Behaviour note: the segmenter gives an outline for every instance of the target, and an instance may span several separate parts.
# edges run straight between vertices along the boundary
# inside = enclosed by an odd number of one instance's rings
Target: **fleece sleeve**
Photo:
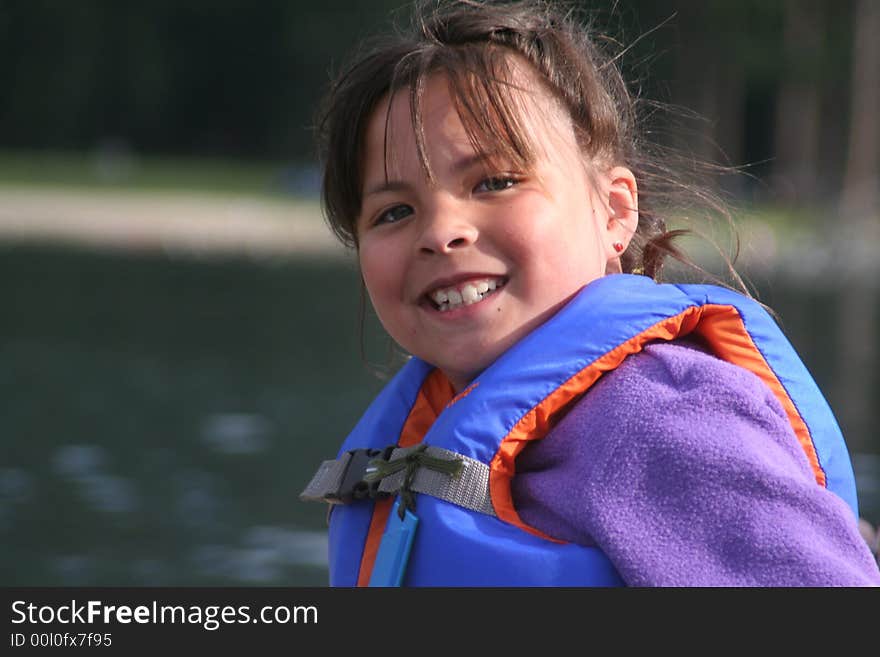
[[[678,344],[656,344],[627,359],[618,369],[605,375],[546,438],[527,447],[518,458],[512,496],[523,521],[553,537],[585,545],[596,545],[606,553],[626,583],[635,586],[849,586],[880,585],[880,573],[847,504],[818,484],[779,403],[757,376],[696,349]]]

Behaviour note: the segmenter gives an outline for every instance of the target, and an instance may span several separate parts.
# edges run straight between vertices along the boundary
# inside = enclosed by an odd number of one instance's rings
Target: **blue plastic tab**
[[[399,508],[400,500],[396,499],[392,508],[379,548],[369,583],[369,587],[398,587],[402,584],[419,519],[410,510],[405,510],[402,521],[399,515]]]

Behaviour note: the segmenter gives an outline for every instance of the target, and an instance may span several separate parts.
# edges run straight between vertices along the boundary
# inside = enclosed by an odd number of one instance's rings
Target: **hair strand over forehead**
[[[656,277],[666,255],[691,264],[672,242],[682,231],[667,231],[662,216],[665,205],[680,205],[687,193],[699,203],[730,217],[723,205],[707,192],[682,181],[662,158],[654,155],[649,145],[635,129],[639,99],[632,96],[618,66],[619,55],[610,56],[600,48],[574,7],[534,0],[487,2],[474,0],[438,0],[416,4],[410,27],[367,43],[332,85],[325,99],[318,124],[319,150],[324,166],[322,198],[325,215],[332,230],[347,247],[358,247],[357,218],[361,212],[366,127],[379,105],[404,90],[407,94],[411,121],[421,166],[430,181],[433,177],[426,146],[422,101],[428,77],[444,75],[455,107],[475,152],[487,159],[497,156],[525,169],[533,162],[535,145],[523,125],[524,91],[514,77],[514,62],[524,62],[537,81],[569,117],[585,159],[601,167],[625,165],[635,173],[639,190],[639,226],[630,246],[621,257],[622,269]],[[385,174],[387,179],[391,102],[387,103],[385,120]]]

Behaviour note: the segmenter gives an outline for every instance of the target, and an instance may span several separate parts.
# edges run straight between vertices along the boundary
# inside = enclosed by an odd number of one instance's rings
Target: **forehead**
[[[385,95],[375,107],[367,124],[364,137],[366,178],[389,175],[403,157],[408,168],[413,153],[430,178],[433,160],[438,157],[477,153],[489,159],[496,155],[506,156],[524,166],[562,142],[567,146],[575,142],[571,119],[544,82],[528,63],[510,55],[499,79],[487,83],[442,72],[427,75],[421,88],[406,87]]]
[[[370,117],[365,137],[368,164],[399,158],[403,154],[419,150],[420,140],[422,149],[443,152],[466,150],[471,145],[447,77],[436,73],[426,80],[416,109],[413,105],[414,99],[410,89],[400,89],[392,95],[388,94],[380,101]]]

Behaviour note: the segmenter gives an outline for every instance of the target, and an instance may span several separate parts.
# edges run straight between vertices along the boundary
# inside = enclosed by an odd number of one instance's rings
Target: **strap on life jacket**
[[[363,498],[379,499],[400,493],[404,498],[411,493],[427,494],[467,509],[492,516],[496,516],[491,500],[489,485],[490,466],[477,460],[446,449],[421,444],[413,447],[401,448],[390,446],[383,450],[357,449],[344,453],[339,459],[324,461],[299,497],[305,501],[325,502],[331,504],[344,504]]]

